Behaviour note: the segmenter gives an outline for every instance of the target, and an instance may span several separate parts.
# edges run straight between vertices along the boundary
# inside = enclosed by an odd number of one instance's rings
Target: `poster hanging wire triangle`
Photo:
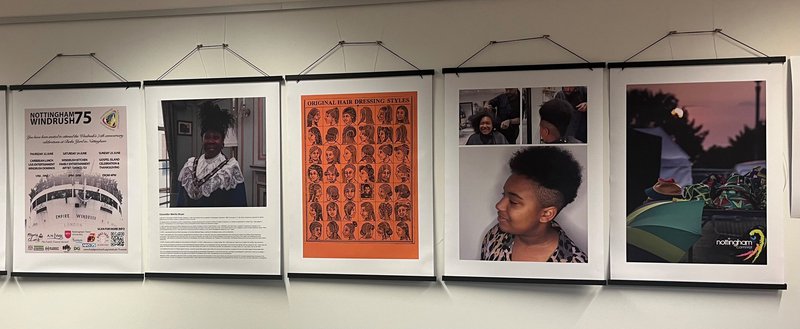
[[[672,36],[679,35],[704,34],[711,33],[713,38],[714,36],[721,35],[728,39],[734,41],[731,43],[740,45],[754,52],[763,57],[769,57],[768,55],[749,45],[725,33],[720,28],[716,28],[712,30],[684,31],[675,31],[675,30],[667,32],[666,34],[631,56],[624,60],[622,63],[626,63],[637,56],[644,52],[665,39]],[[716,56],[716,39],[714,39],[715,51]]]
[[[58,58],[67,57],[88,57],[92,59],[108,71],[113,74],[115,78],[116,78],[122,82],[129,82],[122,76],[94,55],[97,53],[77,54],[68,54],[58,53],[46,63],[36,71],[27,79],[19,86],[23,86],[25,85],[45,68],[53,62]],[[24,89],[19,89],[20,92]]]
[[[217,45],[207,45],[199,44],[195,47],[187,54],[183,57],[176,63],[155,80],[161,80],[169,74],[176,68],[185,62],[189,58],[193,55],[201,50],[208,49],[222,49],[230,53],[243,62],[264,76],[270,76],[266,72],[262,70],[250,61],[245,58],[230,48],[229,44],[224,43]]]
[[[382,41],[369,41],[349,42],[341,40],[316,60],[309,65],[299,73],[298,72],[297,77],[308,74],[314,68],[319,64],[326,59],[338,49],[342,49],[346,46],[353,46],[374,45],[386,50],[393,55],[406,63],[411,66],[418,71],[423,71],[401,56],[384,45]],[[424,74],[420,74],[421,79]]]
[[[488,42],[488,43],[457,66],[456,69],[460,68],[472,59],[489,47],[497,44],[512,43],[524,41],[538,40],[542,39],[546,40],[564,50],[577,57],[586,63],[591,64],[591,62],[569,49],[559,43],[552,40],[548,34],[545,34],[540,36],[506,40],[502,40],[498,41],[494,40]],[[593,68],[589,67],[588,70],[593,70]],[[458,76],[458,73],[455,74]]]

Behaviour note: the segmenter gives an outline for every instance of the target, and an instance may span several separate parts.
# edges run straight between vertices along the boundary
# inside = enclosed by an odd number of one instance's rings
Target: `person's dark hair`
[[[364,210],[366,210],[368,214],[366,218],[362,218],[362,220],[369,221],[375,220],[375,213],[373,204],[369,202],[362,202],[360,207]]]
[[[409,142],[407,137],[408,133],[408,130],[405,125],[402,125],[396,128],[395,137],[395,142],[398,143],[407,143]]]
[[[573,109],[572,104],[560,99],[552,99],[541,106],[539,110],[539,114],[542,121],[548,122],[558,129],[560,136],[565,136],[567,128],[571,120]]]
[[[391,106],[385,106],[379,107],[378,114],[379,123],[384,124],[392,124],[392,110]]]
[[[338,138],[339,132],[337,128],[336,127],[332,127],[327,130],[325,138],[326,142],[336,142]]]
[[[356,110],[352,107],[348,107],[343,110],[342,114],[349,114],[351,117],[353,122],[355,123],[357,119],[356,114]]]
[[[409,198],[411,193],[409,188],[407,185],[403,184],[398,184],[400,185],[396,185],[394,189],[397,194],[399,198],[405,199]]]
[[[378,224],[378,230],[380,235],[383,240],[387,240],[390,239],[390,238],[393,233],[393,232],[390,225],[386,222],[382,222]]]
[[[381,184],[379,187],[379,196],[383,197],[386,201],[390,200],[390,199],[393,195],[392,187],[388,184]]]
[[[307,173],[311,171],[313,171],[317,172],[319,179],[322,179],[323,175],[323,170],[321,166],[314,164],[313,164],[309,166]]]
[[[316,108],[312,108],[308,113],[306,119],[306,127],[312,127],[313,125],[313,119],[314,117],[319,115],[320,111]]]
[[[395,226],[397,227],[398,235],[399,235],[402,240],[404,236],[406,239],[410,239],[410,230],[408,224],[405,222],[400,222]],[[405,234],[399,234],[401,231]]]
[[[559,211],[568,204],[574,201],[582,181],[581,166],[568,151],[557,147],[541,146],[537,147],[529,147],[516,152],[509,161],[509,166],[513,174],[521,175],[537,185],[537,199],[545,207],[556,206]]]
[[[350,152],[351,156],[350,158],[346,158],[343,162],[349,164],[358,162],[357,161],[357,149],[355,145],[348,145],[344,148],[346,149]]]
[[[322,228],[322,224],[320,222],[316,222],[316,221],[309,224],[309,229],[312,233],[314,229],[319,228],[321,229]]]
[[[379,126],[378,129],[378,139],[379,137],[378,143],[392,143],[393,141],[393,130],[391,127]]]
[[[339,191],[337,186],[331,185],[333,186],[328,186],[326,189],[326,193],[332,201],[338,201],[339,197]]]
[[[338,203],[334,202],[329,202],[326,207],[326,213],[327,216],[329,221],[339,221],[341,218],[341,212],[340,214]],[[330,216],[327,212],[329,209],[333,209],[337,212],[336,213],[335,217],[330,217]],[[338,231],[338,226],[337,229]]]
[[[357,222],[353,221],[346,223],[343,225],[344,227],[349,229],[350,233],[350,235],[346,236],[347,239],[351,240],[355,239],[355,235],[357,226],[358,225]]]
[[[326,111],[326,114],[334,119],[334,123],[338,123],[339,115],[339,109],[337,108],[333,108]]]
[[[390,156],[393,154],[393,146],[389,144],[379,145],[379,151],[383,152],[385,155]]]
[[[383,220],[390,220],[393,209],[392,205],[389,203],[384,202],[379,205],[379,211],[380,219]]]
[[[316,221],[321,221],[323,216],[323,212],[321,204],[317,202],[314,202],[309,205],[310,209],[311,207],[315,212],[315,217],[311,220]]]
[[[375,182],[375,173],[374,169],[371,165],[367,164],[368,165],[360,165],[359,167],[359,171],[364,171],[367,173],[369,182]]]
[[[374,225],[370,223],[363,223],[360,230],[360,235],[361,239],[371,238],[374,227]]]
[[[221,134],[223,138],[227,135],[228,128],[235,124],[235,119],[232,114],[226,110],[222,110],[218,105],[210,101],[206,101],[200,104],[200,110],[201,136],[204,135],[208,131],[215,131]]]
[[[396,112],[397,114],[395,115],[396,119],[399,124],[409,123],[409,112],[407,107],[403,105],[401,105],[396,108]],[[401,110],[403,111],[404,115],[401,117],[399,114]]]
[[[314,140],[313,144],[318,145],[320,145],[322,142],[321,134],[318,128],[316,127],[311,127],[308,132],[314,136]]]
[[[355,138],[357,134],[356,130],[357,129],[351,126],[346,126],[342,131],[342,144],[355,144]]]
[[[374,157],[374,152],[375,150],[373,145],[368,144],[362,146],[361,151],[362,157],[361,162],[368,163],[373,163],[375,162]]]
[[[343,206],[345,215],[349,217],[350,218],[352,218],[354,210],[355,210],[356,206],[354,202],[350,201],[349,201]]]
[[[361,116],[359,123],[371,124],[375,124],[374,123],[372,115],[372,109],[369,107],[364,107],[360,110]]]
[[[339,232],[339,226],[335,221],[331,221],[327,223],[328,233],[328,237],[329,239],[338,240],[340,239]]]
[[[486,111],[480,111],[475,114],[471,116],[470,115],[469,121],[471,125],[471,126],[476,134],[480,134],[480,123],[484,116],[485,117],[489,117],[492,122],[493,126],[495,121],[496,121],[494,117],[490,112]]]

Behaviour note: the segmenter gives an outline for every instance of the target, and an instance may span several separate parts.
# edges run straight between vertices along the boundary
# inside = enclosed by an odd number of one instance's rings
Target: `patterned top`
[[[489,230],[484,237],[481,247],[481,260],[500,261],[512,261],[512,251],[514,235],[501,231],[498,224],[497,224]],[[588,262],[588,257],[584,252],[580,250],[555,221],[551,221],[551,226],[558,231],[558,245],[546,262],[584,263]]]

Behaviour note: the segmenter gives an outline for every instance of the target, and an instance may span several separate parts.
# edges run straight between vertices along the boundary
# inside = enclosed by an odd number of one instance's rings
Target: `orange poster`
[[[304,139],[303,156],[304,173],[303,184],[303,214],[304,232],[303,255],[307,258],[363,258],[386,259],[417,259],[419,245],[418,228],[417,181],[417,92],[391,92],[378,93],[302,96],[302,106]]]

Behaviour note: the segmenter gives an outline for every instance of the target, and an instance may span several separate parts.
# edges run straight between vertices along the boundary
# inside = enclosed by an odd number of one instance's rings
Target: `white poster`
[[[746,63],[727,65],[629,67],[610,69],[612,190],[610,223],[611,281],[620,283],[643,282],[653,284],[705,283],[715,285],[736,285],[747,284],[769,288],[785,287],[783,218],[788,215],[787,152],[786,73],[783,58],[765,58],[762,63]]]
[[[148,276],[195,275],[236,275],[250,277],[281,277],[281,246],[280,227],[281,205],[280,146],[280,78],[241,78],[187,81],[145,81],[148,152],[148,210],[145,271]]]
[[[144,200],[138,197],[139,186],[131,186],[130,181],[142,178],[141,171],[131,164],[142,158],[141,128],[144,118],[140,109],[140,91],[138,83],[110,88],[67,89],[37,90],[35,86],[27,86],[21,91],[12,87],[10,126],[14,156],[12,161],[14,177],[11,190],[14,209],[14,272],[76,273],[93,274],[141,274],[141,209]]]
[[[790,162],[791,166],[791,217],[795,218],[800,217],[800,116],[793,114],[790,115],[791,121],[791,158]],[[791,103],[789,108],[790,114],[796,109],[800,109],[800,56],[794,56],[789,59],[789,68],[791,79]]]
[[[607,180],[604,153],[607,138],[603,76],[603,63],[598,63],[593,70],[588,66],[570,69],[534,69],[445,74],[444,152],[445,198],[436,199],[445,210],[445,257],[444,280],[547,280],[571,283],[601,284],[605,282],[606,260],[604,231],[605,209],[604,187]]]
[[[6,238],[7,216],[4,216],[0,221],[0,273],[5,274],[7,269],[6,258]],[[0,117],[6,118],[8,120],[6,109],[7,97],[7,87],[3,85],[0,89],[0,113]],[[8,186],[7,172],[7,161],[3,161],[0,165],[0,186]],[[8,197],[4,198],[0,198],[0,213],[7,214],[7,203]],[[0,155],[7,159],[8,159],[6,145],[2,145],[0,148]],[[0,125],[0,135],[6,135],[6,125]]]
[[[415,71],[405,76],[361,77],[357,74],[314,79],[313,75],[300,81],[287,77],[288,106],[284,108],[284,127],[285,208],[298,210],[284,212],[289,260],[287,267],[290,276],[337,274],[416,277],[433,280],[432,139],[432,72],[422,75]]]

